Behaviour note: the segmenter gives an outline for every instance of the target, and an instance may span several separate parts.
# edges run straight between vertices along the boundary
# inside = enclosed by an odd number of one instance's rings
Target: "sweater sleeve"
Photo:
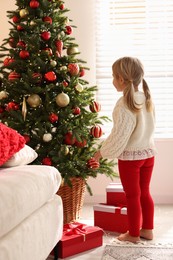
[[[113,127],[110,134],[107,138],[103,143],[100,150],[101,154],[103,158],[112,159],[114,159],[118,157],[124,150],[133,131],[136,125],[136,118],[134,114],[127,109],[120,103],[115,106],[113,113]]]

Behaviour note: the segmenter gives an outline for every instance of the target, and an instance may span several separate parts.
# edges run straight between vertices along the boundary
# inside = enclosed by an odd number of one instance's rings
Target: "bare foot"
[[[152,240],[153,238],[153,231],[149,229],[141,229],[140,232],[140,237],[145,239],[148,240]]]
[[[127,233],[121,234],[122,235],[118,236],[118,240],[122,241],[126,241],[134,243],[136,243],[140,241],[140,237],[135,237],[130,235],[129,232],[125,232]]]

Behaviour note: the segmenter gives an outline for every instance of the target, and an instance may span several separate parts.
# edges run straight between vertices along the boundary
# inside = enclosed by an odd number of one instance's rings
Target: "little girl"
[[[124,57],[117,60],[112,66],[113,76],[113,84],[118,92],[123,92],[123,96],[118,100],[113,111],[113,127],[111,132],[107,139],[103,143],[100,150],[95,153],[94,158],[98,161],[101,157],[111,159],[118,158],[118,166],[120,178],[127,198],[127,206],[128,224],[129,228],[128,232],[119,236],[118,239],[124,241],[136,242],[140,241],[140,237],[150,240],[153,239],[153,231],[154,205],[150,192],[150,184],[154,163],[154,157],[156,153],[153,136],[155,124],[154,109],[149,88],[144,78],[144,70],[142,64],[137,58],[128,57]],[[138,89],[141,82],[143,87],[143,92]],[[142,216],[142,227],[140,226],[141,220]]]

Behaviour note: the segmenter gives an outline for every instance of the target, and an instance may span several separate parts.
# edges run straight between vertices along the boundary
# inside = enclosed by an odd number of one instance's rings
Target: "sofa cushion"
[[[18,166],[9,168],[0,168],[0,232],[0,237],[1,237],[8,232],[22,221],[27,217],[34,212],[52,198],[59,188],[61,181],[61,176],[58,170],[52,166],[34,165],[26,165],[22,166]]]

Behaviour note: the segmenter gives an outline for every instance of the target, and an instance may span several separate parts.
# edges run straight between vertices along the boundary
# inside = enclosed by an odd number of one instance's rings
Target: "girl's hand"
[[[102,156],[100,152],[100,150],[98,150],[94,155],[95,160],[98,161],[102,158]]]

